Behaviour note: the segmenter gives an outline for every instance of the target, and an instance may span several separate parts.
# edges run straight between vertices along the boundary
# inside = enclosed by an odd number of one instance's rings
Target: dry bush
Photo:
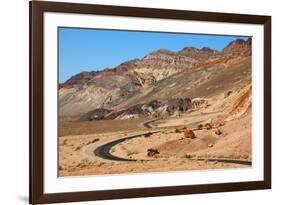
[[[88,145],[94,143],[100,140],[98,139],[100,138],[95,138],[97,139],[92,140],[85,144]]]
[[[142,136],[147,137],[149,137],[153,134],[149,132],[150,133],[146,133]]]
[[[156,149],[151,149],[153,148],[147,150],[147,156],[152,157],[158,154],[160,154],[158,150]]]
[[[76,146],[75,151],[81,150],[80,149],[84,146],[81,145],[77,147]]]
[[[181,133],[182,131],[178,128],[176,128],[175,131],[175,133]]]
[[[221,135],[222,133],[223,132],[219,129],[216,129],[215,134],[217,135]]]
[[[205,126],[205,128],[209,130],[212,129],[212,125],[210,123],[206,123]]]
[[[201,124],[199,124],[198,127],[199,130],[202,130],[203,129],[203,125]]]

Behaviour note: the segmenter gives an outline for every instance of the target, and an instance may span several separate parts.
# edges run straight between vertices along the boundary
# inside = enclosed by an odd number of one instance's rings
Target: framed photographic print
[[[34,204],[173,195],[261,189],[271,189],[271,16],[265,16],[142,8],[66,3],[30,1],[30,203]]]

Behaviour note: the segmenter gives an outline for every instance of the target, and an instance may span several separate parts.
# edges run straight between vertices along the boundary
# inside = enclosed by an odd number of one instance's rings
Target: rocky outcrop
[[[153,74],[149,73],[150,74],[145,74],[140,72],[138,73],[139,72],[134,72],[135,75],[137,80],[138,80],[139,84],[143,87],[148,86],[152,86],[156,83],[156,79]]]
[[[191,99],[187,98],[182,99],[182,98],[178,99],[171,99],[167,100],[165,105],[167,106],[166,110],[169,114],[173,114],[176,111],[185,112],[190,109],[192,108],[192,106]]]
[[[153,116],[158,115],[158,116],[167,114],[171,115],[175,113],[176,112],[185,112],[191,109],[192,108],[192,104],[190,99],[188,98],[182,98],[184,99],[178,98],[180,99],[157,100],[154,100],[144,104],[139,104],[135,105],[123,110],[117,111],[105,109],[96,109],[87,113],[80,118],[80,120],[105,120],[120,119],[124,119],[137,118],[141,116]]]
[[[229,121],[235,119],[236,119],[244,115],[251,110],[252,102],[252,86],[250,85],[248,86],[247,86],[238,92],[236,94],[233,98],[233,100],[232,98],[233,104],[228,111],[227,115],[225,117],[225,121]]]

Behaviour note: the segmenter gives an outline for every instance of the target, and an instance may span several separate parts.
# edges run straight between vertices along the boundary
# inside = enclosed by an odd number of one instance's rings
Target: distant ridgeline
[[[172,115],[176,113],[185,112],[200,106],[207,106],[209,98],[222,94],[227,91],[236,89],[251,83],[251,37],[247,41],[238,39],[230,43],[221,51],[217,51],[206,47],[199,49],[192,47],[186,47],[176,53],[165,49],[160,49],[148,54],[142,59],[136,59],[125,62],[114,68],[107,68],[101,71],[83,72],[73,76],[59,86],[59,115],[62,120],[85,120],[118,119],[135,118],[148,115],[159,116],[166,114]]]

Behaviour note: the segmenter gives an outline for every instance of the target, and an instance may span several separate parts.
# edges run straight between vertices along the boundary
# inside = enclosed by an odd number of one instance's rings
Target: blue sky
[[[59,82],[63,83],[72,76],[82,71],[86,71],[101,70],[110,67],[114,67],[125,61],[137,58],[141,59],[150,52],[163,48],[173,51],[178,51],[185,47],[194,47],[198,48],[207,47],[217,50],[221,50],[230,42],[238,38],[246,39],[249,37],[230,36],[208,35],[180,34],[170,33],[148,32],[122,31],[88,29],[72,28],[59,28]]]

